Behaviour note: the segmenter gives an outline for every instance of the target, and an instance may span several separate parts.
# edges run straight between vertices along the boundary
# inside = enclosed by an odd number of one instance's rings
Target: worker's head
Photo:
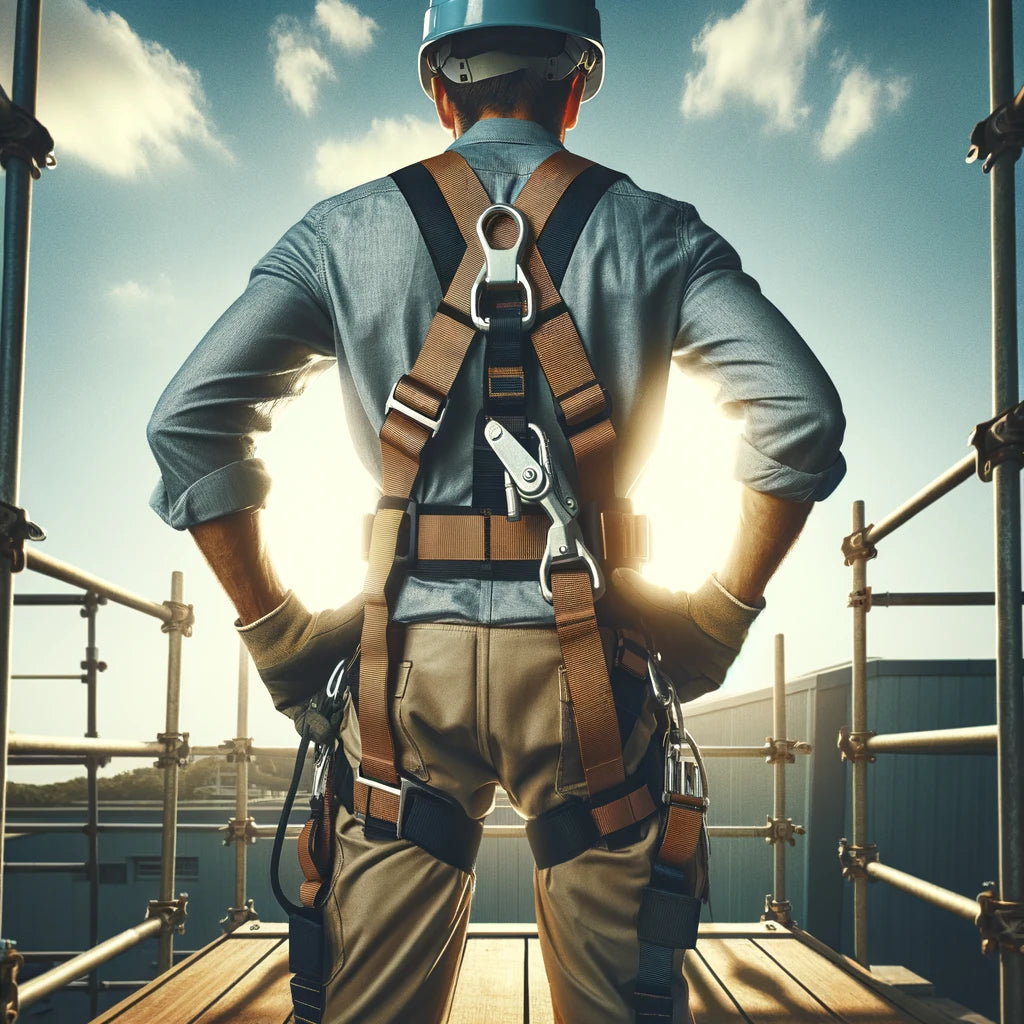
[[[560,136],[575,124],[581,102],[595,95],[601,86],[604,70],[599,17],[593,0],[430,0],[419,61],[421,85],[436,104],[442,123],[459,135],[482,117],[511,116],[534,120]]]

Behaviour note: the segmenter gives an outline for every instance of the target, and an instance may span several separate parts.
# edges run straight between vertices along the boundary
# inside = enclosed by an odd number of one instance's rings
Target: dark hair
[[[573,81],[572,76],[557,82],[548,81],[532,70],[522,70],[473,83],[456,83],[445,77],[443,81],[461,133],[465,132],[486,113],[509,117],[519,110],[556,135],[560,132]],[[564,51],[566,38],[563,33],[536,29],[503,28],[470,30],[452,38],[452,56],[469,57],[492,51],[532,56],[556,56]]]

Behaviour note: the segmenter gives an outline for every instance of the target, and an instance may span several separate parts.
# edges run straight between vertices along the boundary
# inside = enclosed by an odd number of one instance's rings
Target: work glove
[[[273,700],[275,708],[291,718],[300,735],[308,723],[311,736],[320,744],[333,737],[336,729],[335,713],[328,718],[321,713],[322,701],[310,702],[312,698],[323,691],[340,661],[351,659],[359,643],[363,619],[363,600],[361,594],[337,609],[310,613],[293,592],[289,591],[281,605],[254,623],[242,625],[236,620],[236,628]]]
[[[648,635],[660,657],[660,667],[673,682],[680,699],[685,702],[718,688],[738,654],[750,627],[764,606],[763,599],[760,608],[749,607],[731,595],[712,574],[695,592],[673,592],[650,583],[634,570],[619,567],[612,574],[610,609],[623,625],[637,628]]]

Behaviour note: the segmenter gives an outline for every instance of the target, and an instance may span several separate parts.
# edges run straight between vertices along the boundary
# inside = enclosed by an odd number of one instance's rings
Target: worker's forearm
[[[235,607],[242,624],[254,622],[281,604],[287,594],[271,561],[262,527],[261,509],[244,511],[206,522],[190,528],[192,536]]]
[[[739,600],[750,606],[758,606],[768,583],[799,535],[814,502],[794,502],[767,495],[746,487],[742,491],[739,525],[726,561],[717,575],[723,587]]]

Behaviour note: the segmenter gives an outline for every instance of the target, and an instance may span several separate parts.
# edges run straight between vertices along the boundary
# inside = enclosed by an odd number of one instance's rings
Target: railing
[[[187,734],[179,732],[182,638],[190,635],[193,622],[192,608],[184,603],[182,573],[172,573],[170,599],[161,603],[147,600],[105,580],[38,552],[25,552],[26,568],[86,591],[83,595],[19,595],[14,603],[34,606],[80,604],[87,623],[87,647],[81,676],[27,676],[31,679],[78,678],[88,684],[86,738],[9,735],[7,743],[10,763],[85,763],[88,781],[87,822],[25,827],[24,832],[84,832],[88,842],[88,859],[81,863],[18,866],[23,870],[85,872],[90,888],[89,911],[89,950],[20,986],[18,1002],[23,1009],[82,975],[89,975],[86,987],[95,1016],[99,989],[95,968],[153,935],[159,936],[158,966],[161,971],[170,967],[173,959],[173,933],[184,921],[184,898],[173,895],[177,826],[178,773],[189,755]],[[100,943],[99,930],[99,835],[109,829],[99,823],[97,768],[113,756],[154,758],[164,771],[161,835],[161,871],[158,898],[149,902],[144,922]],[[97,737],[97,676],[106,666],[99,660],[95,624],[98,608],[108,600],[157,619],[168,639],[165,727],[155,741],[111,740]],[[8,759],[0,763],[0,786],[6,787]],[[20,958],[9,943],[6,951],[9,963]],[[2,839],[0,835],[0,864],[4,864]]]

